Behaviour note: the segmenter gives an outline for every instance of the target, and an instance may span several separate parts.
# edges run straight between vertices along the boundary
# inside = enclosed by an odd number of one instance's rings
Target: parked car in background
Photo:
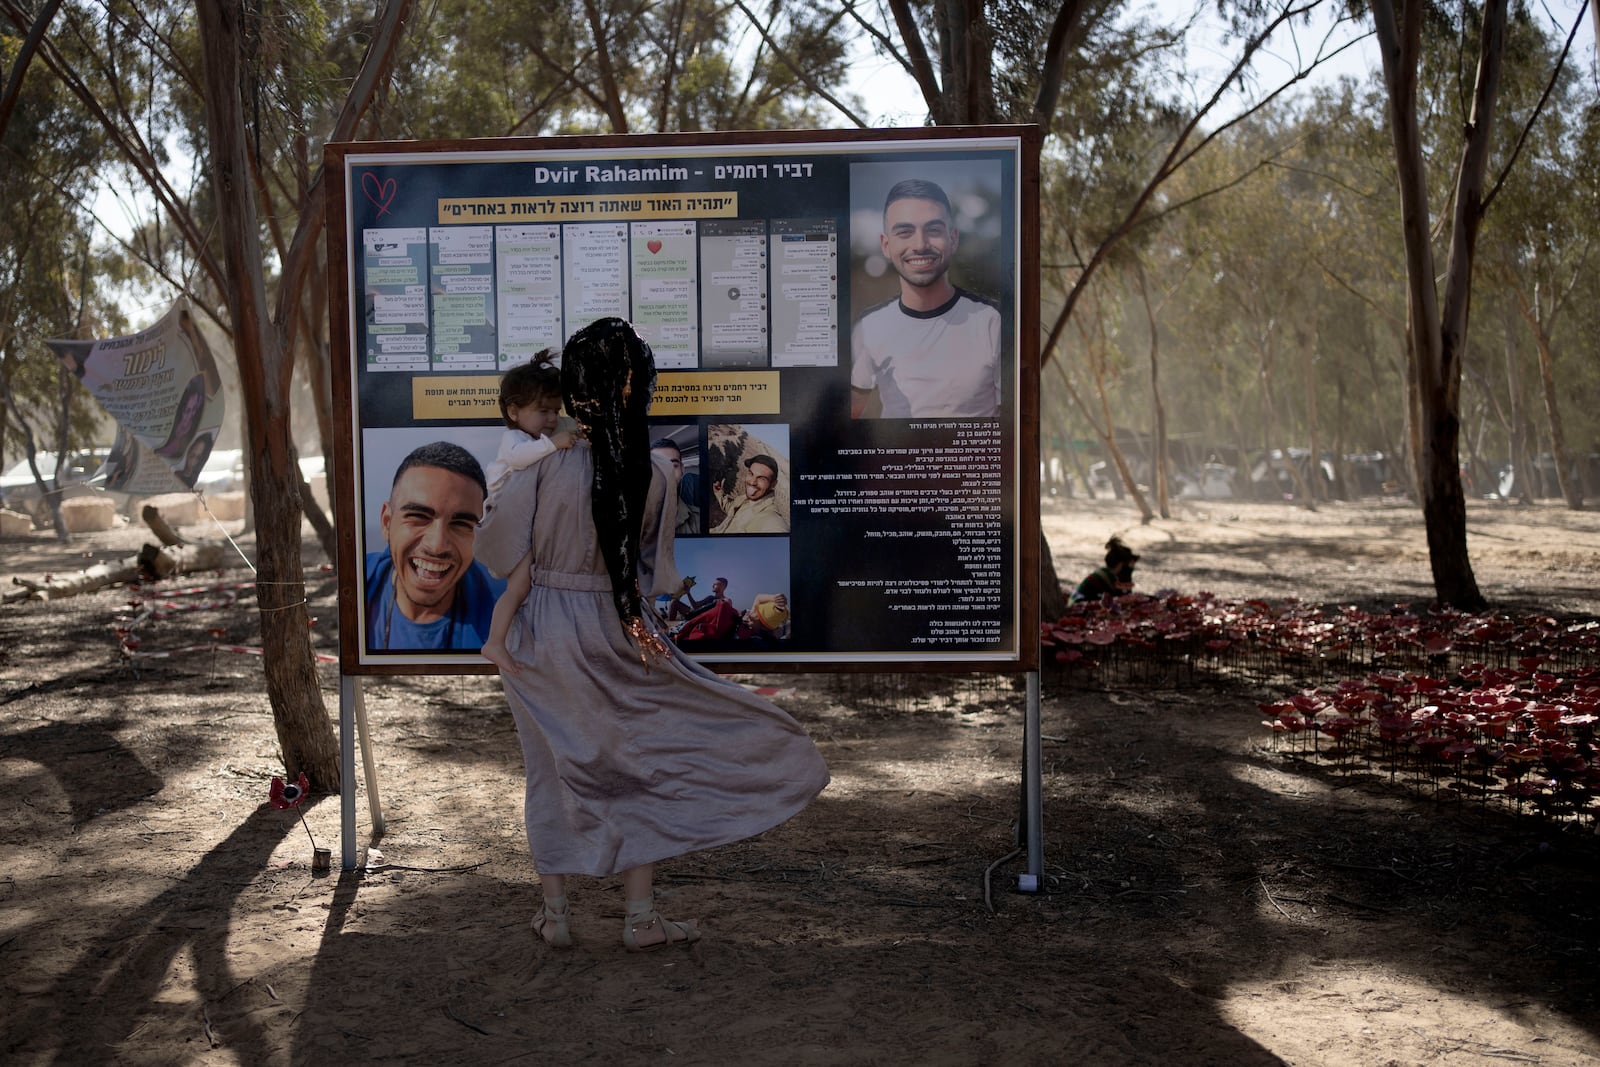
[[[245,477],[242,449],[218,449],[212,451],[201,471],[193,488],[204,493],[220,493],[245,489]]]
[[[62,471],[60,497],[64,499],[92,494],[105,496],[113,501],[119,511],[134,514],[145,495],[105,489],[95,478],[110,452],[108,448],[78,450],[72,453]],[[32,516],[37,526],[50,522],[48,508],[25,458],[10,466],[0,477],[0,507]],[[195,489],[208,495],[245,489],[243,453],[241,449],[218,449],[211,452],[196,481]],[[52,478],[56,463],[56,453],[38,452],[36,461],[49,489],[54,490]],[[187,492],[174,475],[167,492]]]
[[[1526,477],[1511,464],[1505,464],[1496,473],[1496,484],[1490,487],[1492,498],[1511,500],[1522,496],[1525,490],[1532,498],[1554,498],[1563,495],[1556,460],[1551,453],[1541,453],[1528,460]],[[1578,487],[1580,495],[1590,497],[1600,492],[1600,453],[1570,454],[1568,476]]]
[[[1286,450],[1274,449],[1268,453],[1257,456],[1249,473],[1253,494],[1258,498],[1278,496],[1284,499],[1294,499],[1299,487],[1290,465],[1310,484],[1315,478],[1322,483],[1316,490],[1323,499],[1331,498],[1335,477],[1331,456],[1325,453],[1314,461],[1309,449],[1292,447]]]
[[[127,494],[108,490],[93,481],[110,452],[108,448],[80,449],[69,454],[60,472],[59,486],[55,479],[58,454],[48,451],[37,452],[35,461],[45,482],[45,491],[63,500],[92,494],[105,495],[114,501],[119,512],[124,509],[129,499]],[[32,516],[36,524],[49,522],[48,502],[42,493],[27,460],[23,457],[0,475],[0,507]]]

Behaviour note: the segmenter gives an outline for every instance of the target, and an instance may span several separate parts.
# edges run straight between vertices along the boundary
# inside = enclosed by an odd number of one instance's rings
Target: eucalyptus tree
[[[64,5],[39,45],[39,58],[143,185],[155,209],[144,235],[153,269],[199,296],[196,307],[230,332],[236,349],[243,397],[251,496],[259,525],[256,565],[267,689],[287,772],[305,771],[319,790],[338,789],[337,747],[324,705],[310,645],[300,548],[302,483],[289,430],[296,332],[305,330],[300,305],[308,278],[314,277],[323,217],[324,174],[314,161],[322,140],[353,138],[377,85],[388,77],[411,0],[390,0],[371,18],[301,0],[250,7],[202,5],[198,21],[190,5],[82,0]],[[171,175],[169,143],[185,150],[194,163],[188,184]],[[340,42],[357,36],[367,43],[358,65],[340,66]],[[165,234],[176,231],[186,264],[183,278],[174,276]],[[0,10],[17,26],[28,20],[16,0],[0,0]],[[265,238],[277,254],[268,258],[260,247]]]
[[[1461,43],[1463,53],[1477,56],[1469,94],[1462,93],[1462,112],[1444,111],[1459,122],[1460,135],[1448,197],[1450,229],[1443,270],[1438,266],[1421,110],[1425,103],[1420,76],[1426,41],[1425,23],[1433,19],[1435,32],[1446,13],[1416,0],[1373,0],[1372,9],[1387,93],[1389,126],[1394,146],[1407,271],[1407,314],[1412,376],[1416,382],[1422,504],[1436,595],[1444,604],[1474,610],[1484,605],[1468,556],[1464,491],[1460,474],[1460,394],[1479,232],[1488,209],[1517,158],[1515,150],[1500,162],[1499,178],[1491,179],[1489,164],[1495,148],[1495,112],[1501,96],[1508,26],[1508,0],[1486,0],[1481,9],[1463,4],[1459,20],[1443,28]]]

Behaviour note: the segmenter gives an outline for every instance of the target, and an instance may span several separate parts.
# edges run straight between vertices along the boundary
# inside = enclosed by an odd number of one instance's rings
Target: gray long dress
[[[525,820],[530,849],[538,868],[546,873],[601,875],[747,838],[778,825],[804,808],[830,779],[821,755],[799,724],[776,706],[689,660],[672,646],[670,658],[645,666],[618,620],[590,509],[591,453],[583,443],[510,475],[477,533],[474,555],[502,576],[532,547],[533,585],[508,634],[507,648],[524,670],[501,678],[523,748],[527,783]],[[679,586],[672,550],[674,504],[669,467],[655,465],[641,548],[640,585],[646,599]]]

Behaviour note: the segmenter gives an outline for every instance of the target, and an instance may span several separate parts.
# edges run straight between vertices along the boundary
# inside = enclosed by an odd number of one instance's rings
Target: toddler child
[[[503,376],[498,404],[507,427],[502,436],[496,459],[486,469],[489,492],[486,509],[492,509],[510,471],[524,469],[552,454],[555,450],[572,448],[579,435],[570,430],[557,430],[562,403],[560,372],[549,349],[540,351],[531,362],[514,367]],[[520,673],[520,668],[511,657],[505,643],[514,616],[531,589],[531,550],[507,576],[507,585],[493,611],[489,635],[481,653],[503,672]]]

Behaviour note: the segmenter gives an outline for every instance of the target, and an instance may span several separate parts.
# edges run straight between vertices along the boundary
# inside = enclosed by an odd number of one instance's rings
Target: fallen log
[[[147,504],[141,509],[141,517],[146,524],[156,535],[163,546],[176,546],[186,544],[185,540],[176,532],[162,515],[158,508]]]
[[[138,554],[118,561],[106,561],[70,576],[49,575],[42,578],[15,576],[12,581],[21,588],[5,591],[0,601],[9,604],[31,599],[56,600],[93,592],[114,585],[162,579],[185,573],[222,569],[229,557],[228,546],[220,542],[202,543],[161,547],[147,543]]]
[[[21,588],[5,591],[0,597],[0,603],[8,604],[29,600],[54,600],[90,593],[109,586],[140,581],[158,580],[185,573],[223,569],[230,555],[229,546],[215,541],[184,543],[154,507],[146,506],[141,517],[161,541],[161,545],[145,544],[137,554],[118,561],[106,561],[72,575],[62,576],[49,575],[39,578],[16,576],[11,581]]]

